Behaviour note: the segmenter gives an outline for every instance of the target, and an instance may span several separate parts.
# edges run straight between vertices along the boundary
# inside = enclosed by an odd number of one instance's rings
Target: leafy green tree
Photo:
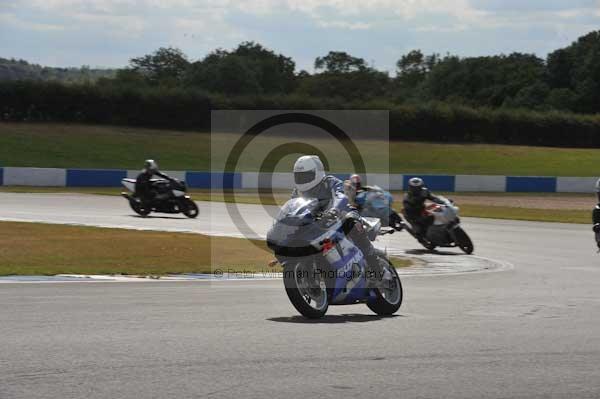
[[[576,93],[572,90],[568,88],[556,88],[550,90],[546,99],[546,104],[551,108],[558,110],[573,111],[576,109],[577,101],[577,97]]]
[[[114,76],[116,72],[114,69],[93,69],[87,66],[83,66],[79,68],[65,68],[47,67],[36,64],[31,64],[24,60],[8,59],[0,58],[0,81],[5,80],[26,80],[57,81],[67,83],[92,83],[101,78],[109,78]]]
[[[424,83],[426,100],[457,101],[470,105],[498,107],[502,105],[507,98],[515,97],[519,91],[538,82],[544,82],[546,78],[546,72],[543,60],[531,54],[514,53],[507,56],[503,55],[499,56],[461,58],[454,56],[446,56],[434,66]]]
[[[291,58],[275,53],[259,44],[254,42],[243,42],[230,55],[240,57],[253,72],[263,92],[268,93],[283,93],[290,92],[295,87],[295,63]]]
[[[367,100],[384,95],[390,80],[388,74],[374,69],[368,66],[364,59],[353,56],[347,53],[330,51],[326,56],[316,58],[314,65],[316,70],[321,71],[312,75],[304,74],[299,79],[298,93],[314,97],[336,97],[348,100]]]
[[[546,101],[550,91],[549,87],[545,82],[539,81],[534,81],[536,82],[522,88],[516,93],[514,97],[510,97],[505,100],[503,105],[512,108],[524,108],[536,110],[542,110],[546,108]]]
[[[288,93],[292,91],[296,83],[295,71],[295,63],[289,58],[273,52],[254,42],[244,42],[231,52],[222,49],[218,49],[208,55],[204,59],[193,64],[188,73],[187,81],[190,85],[202,88],[209,91],[230,94],[261,94]]]
[[[385,93],[390,80],[388,74],[371,69],[344,73],[324,73],[311,75],[303,78],[300,82],[297,92],[301,94],[313,97],[330,98],[340,98],[353,101],[360,100],[364,101],[383,96]]]
[[[315,70],[335,74],[347,73],[366,70],[368,67],[364,59],[352,56],[345,52],[330,51],[328,54],[322,57],[317,57],[314,64]]]
[[[563,88],[575,91],[576,103],[574,107],[576,111],[591,113],[600,112],[600,31],[595,31],[583,36],[566,48],[557,50],[549,54],[547,62],[548,67],[549,81],[552,88]]]
[[[547,60],[548,82],[553,88],[571,88],[573,87],[571,79],[571,72],[574,66],[573,63],[573,58],[569,51],[565,49],[559,49],[549,54]]]
[[[426,76],[439,61],[439,55],[435,54],[426,56],[419,50],[413,50],[403,56],[396,62],[397,72],[397,78],[403,87],[412,88],[423,82]]]
[[[114,79],[105,79],[98,82],[101,86],[109,85],[120,86],[132,88],[140,88],[149,86],[148,80],[141,74],[129,68],[118,70]]]
[[[190,64],[185,54],[180,50],[176,48],[170,47],[165,48],[161,47],[153,53],[140,57],[130,59],[130,67],[132,71],[141,75],[152,84],[158,84],[170,86],[176,85],[182,81]]]

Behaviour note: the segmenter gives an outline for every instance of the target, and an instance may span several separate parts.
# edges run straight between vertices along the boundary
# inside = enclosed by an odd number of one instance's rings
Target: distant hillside
[[[76,83],[96,81],[98,79],[104,77],[114,77],[116,73],[116,69],[94,69],[84,66],[77,68],[65,68],[47,67],[35,64],[31,64],[24,60],[6,59],[0,57],[0,81],[5,80],[26,80],[55,81]]]

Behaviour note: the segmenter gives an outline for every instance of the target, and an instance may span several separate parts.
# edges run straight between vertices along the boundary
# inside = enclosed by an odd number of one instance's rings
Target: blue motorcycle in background
[[[384,254],[379,254],[379,258],[384,271],[383,279],[375,284],[366,278],[367,265],[362,251],[343,233],[343,223],[341,218],[330,219],[322,217],[318,200],[314,199],[295,198],[288,201],[282,208],[277,216],[274,224],[267,234],[267,244],[283,267],[283,279],[286,292],[293,306],[303,315],[308,318],[319,318],[324,316],[330,305],[344,305],[364,303],[375,313],[381,315],[391,315],[400,308],[403,297],[401,281],[394,267]],[[372,241],[378,236],[381,223],[376,219],[364,219],[363,223]]]
[[[400,215],[392,208],[393,200],[393,196],[389,192],[384,190],[377,186],[368,186],[363,190],[356,193],[354,201],[362,217],[379,218],[384,227],[390,227],[395,230],[400,231],[406,227]]]

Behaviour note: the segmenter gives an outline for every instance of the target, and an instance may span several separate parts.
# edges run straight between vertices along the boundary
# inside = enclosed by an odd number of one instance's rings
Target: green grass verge
[[[551,222],[568,223],[591,224],[591,208],[589,211],[581,210],[558,210],[523,208],[499,206],[471,205],[461,205],[460,210],[461,216],[472,217],[530,221]]]
[[[159,159],[162,168],[166,170],[210,170],[211,158],[216,165],[222,164],[228,153],[227,149],[238,137],[231,134],[219,134],[212,137],[212,151],[209,134],[205,133],[134,128],[124,127],[59,124],[0,123],[0,158],[4,166],[23,166],[71,168],[115,168],[138,169],[145,158]],[[466,174],[574,176],[590,176],[595,173],[597,160],[600,156],[600,149],[579,149],[471,144],[441,144],[406,142],[387,143],[367,140],[358,144],[364,158],[369,159],[370,172]],[[256,171],[265,157],[260,152],[261,147],[267,151],[280,144],[287,143],[290,139],[278,138],[257,139],[255,148],[240,159],[239,170]],[[345,157],[330,160],[332,171],[345,172],[352,169]],[[294,159],[290,155],[277,165],[277,170],[284,171],[289,170]],[[332,141],[311,139],[309,143],[319,148],[331,147]],[[387,151],[391,154],[389,163],[379,155]]]
[[[198,234],[142,231],[33,223],[0,222],[0,275],[104,274],[145,275],[158,275],[184,273],[211,273],[217,270],[240,273],[281,271],[279,267],[272,268],[267,265],[273,258],[264,241],[257,241],[235,238],[212,237]],[[393,262],[396,267],[404,267],[411,264],[408,259],[393,258]]]

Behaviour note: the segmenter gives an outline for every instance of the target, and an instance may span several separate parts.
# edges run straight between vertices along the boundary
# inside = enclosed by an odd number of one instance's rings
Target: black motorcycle
[[[196,204],[187,193],[187,187],[185,183],[176,179],[154,179],[150,180],[151,190],[154,194],[153,198],[149,201],[143,201],[135,195],[136,179],[126,178],[122,180],[122,184],[129,192],[122,192],[122,196],[128,200],[133,211],[142,216],[146,216],[153,212],[176,214],[177,213],[182,213],[190,218],[195,218],[199,215],[199,210]]]

